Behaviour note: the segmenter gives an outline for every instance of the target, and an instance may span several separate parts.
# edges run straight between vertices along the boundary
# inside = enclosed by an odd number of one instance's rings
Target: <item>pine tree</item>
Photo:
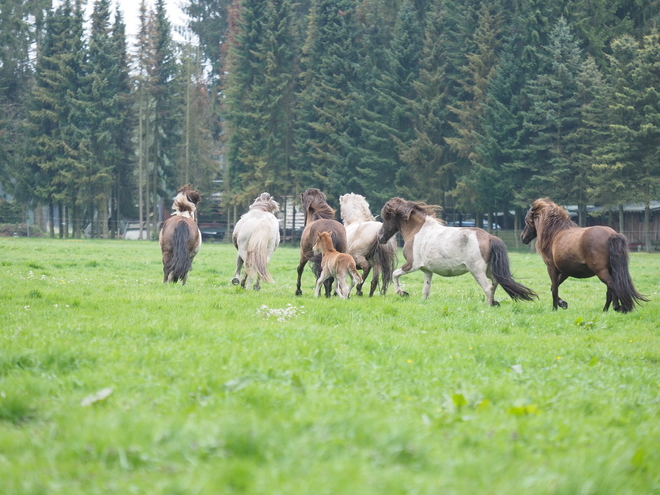
[[[410,103],[415,97],[414,82],[419,78],[420,60],[424,37],[423,29],[418,18],[418,13],[412,0],[404,0],[399,11],[389,44],[383,47],[385,29],[380,27],[382,16],[376,15],[373,21],[376,25],[368,29],[370,36],[367,36],[360,66],[364,69],[361,74],[363,81],[362,87],[365,103],[360,121],[364,152],[360,168],[370,171],[373,178],[363,181],[363,190],[370,193],[370,197],[379,203],[383,203],[398,193],[396,186],[397,173],[405,167],[400,158],[399,150],[414,140],[414,119]]]
[[[451,112],[455,114],[457,121],[451,124],[456,134],[445,139],[452,150],[470,166],[461,171],[454,194],[457,199],[457,206],[463,210],[470,209],[477,212],[492,211],[501,207],[498,197],[492,194],[498,181],[498,174],[481,152],[485,138],[484,133],[487,91],[489,82],[493,77],[498,59],[499,37],[498,16],[493,14],[490,7],[483,5],[478,14],[479,21],[471,43],[475,48],[473,52],[467,55],[467,63],[463,69],[465,75],[461,82],[463,92],[469,97],[450,107]],[[477,217],[482,218],[478,212]]]
[[[115,88],[116,100],[113,107],[112,135],[114,151],[113,164],[115,175],[115,181],[112,194],[113,200],[112,215],[114,219],[113,226],[113,235],[119,236],[120,220],[125,216],[132,216],[135,209],[134,144],[133,140],[137,120],[133,110],[134,98],[132,91],[132,79],[130,73],[130,63],[126,38],[126,29],[121,12],[117,7],[111,36],[113,58],[116,64],[111,85]]]
[[[361,168],[362,151],[359,145],[361,141],[360,113],[363,102],[363,95],[358,86],[360,36],[355,2],[348,0],[314,0],[302,58],[301,89],[299,96],[299,124],[296,129],[296,148],[298,177],[293,181],[322,189],[333,199],[348,191],[363,193],[364,172]]]
[[[176,174],[175,170],[179,141],[178,127],[181,117],[176,111],[181,108],[177,103],[182,96],[176,93],[177,86],[172,83],[177,70],[176,63],[175,48],[171,35],[171,24],[167,16],[165,0],[157,0],[154,12],[149,24],[149,42],[152,48],[150,63],[147,68],[150,81],[148,88],[152,107],[150,111],[151,123],[148,119],[152,139],[146,142],[150,146],[149,155],[153,163],[151,180],[152,206],[153,210],[152,237],[157,237],[157,221],[162,198],[168,197],[176,191],[180,185],[175,183]]]
[[[550,41],[543,59],[543,69],[537,77],[528,82],[526,92],[530,102],[530,109],[524,113],[525,120],[523,129],[530,136],[523,153],[525,183],[518,199],[529,204],[540,196],[550,196],[561,202],[578,202],[579,185],[575,183],[576,170],[573,166],[573,158],[576,151],[576,143],[571,137],[577,128],[581,125],[580,106],[577,83],[582,64],[583,55],[564,18],[560,18],[552,32]]]
[[[86,116],[90,130],[90,152],[92,156],[86,174],[86,186],[84,193],[87,199],[94,204],[99,220],[98,234],[105,238],[109,237],[108,207],[116,175],[115,166],[122,151],[118,147],[117,137],[118,125],[122,125],[125,118],[119,111],[120,91],[127,88],[119,88],[120,78],[121,60],[115,50],[116,46],[112,38],[110,19],[109,0],[96,0],[94,5],[88,55],[89,73],[89,93],[87,97],[87,109]]]
[[[409,142],[398,141],[400,161],[405,165],[397,174],[397,189],[402,196],[419,199],[437,204],[444,203],[444,194],[454,186],[455,174],[454,162],[444,138],[451,132],[448,105],[452,98],[451,92],[453,87],[449,81],[446,64],[447,43],[446,34],[449,28],[447,21],[447,14],[439,4],[434,4],[427,16],[423,47],[421,56],[419,77],[413,82],[414,98],[406,102],[410,107],[409,114],[413,116],[414,139]]]
[[[27,116],[26,101],[34,75],[32,63],[30,59],[31,51],[40,46],[45,15],[50,2],[45,0],[29,2],[25,0],[0,0],[0,85],[0,183],[5,192],[20,200],[24,204],[28,204],[32,193],[27,187],[23,179],[24,171],[23,149],[28,145],[22,124]]]
[[[51,220],[55,205],[59,205],[61,222],[67,217],[63,207],[70,206],[74,222],[74,235],[79,235],[81,216],[79,209],[81,202],[80,190],[84,182],[84,172],[88,158],[86,145],[88,140],[80,89],[84,86],[86,77],[84,57],[82,6],[78,0],[73,6],[70,0],[65,0],[57,10],[48,16],[46,24],[46,35],[37,65],[36,83],[31,92],[29,107],[28,131],[30,146],[26,158],[29,173],[24,174],[25,180],[38,201],[49,205]],[[54,226],[51,221],[50,235],[54,236]],[[60,228],[60,235],[64,235],[64,229]]]

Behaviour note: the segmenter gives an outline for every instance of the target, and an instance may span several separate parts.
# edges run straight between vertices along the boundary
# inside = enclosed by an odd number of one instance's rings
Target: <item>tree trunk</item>
[[[650,234],[650,203],[647,201],[645,205],[644,218],[644,223],[643,227],[645,248],[646,252],[651,252],[652,250]]]
[[[54,225],[54,206],[52,202],[52,200],[49,204],[48,208],[49,214],[49,234],[51,238],[55,238]]]

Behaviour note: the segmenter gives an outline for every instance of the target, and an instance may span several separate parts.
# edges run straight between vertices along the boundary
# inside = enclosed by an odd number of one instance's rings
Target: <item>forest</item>
[[[660,198],[660,3],[656,0],[530,0],[523,2],[511,0],[184,0],[187,24],[175,34],[163,0],[141,1],[138,36],[129,40],[122,11],[108,0],[96,0],[88,11],[83,0],[0,0],[0,223],[50,220],[50,235],[79,237],[88,225],[93,237],[118,237],[122,218],[140,218],[156,229],[156,220],[181,185],[191,182],[203,195],[201,215],[231,223],[264,190],[287,202],[309,187],[321,188],[335,207],[339,195],[352,191],[367,197],[375,214],[394,195],[440,205],[447,219],[459,213],[479,218],[503,212],[503,228],[516,228],[533,199],[547,196],[562,204],[577,205],[579,224],[587,224],[587,205],[598,205],[614,213],[627,203],[645,203],[648,226],[651,201]]]

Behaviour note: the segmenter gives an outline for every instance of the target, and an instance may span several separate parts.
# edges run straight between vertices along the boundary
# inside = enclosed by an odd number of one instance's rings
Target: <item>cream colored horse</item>
[[[396,238],[392,237],[386,244],[378,243],[377,236],[382,224],[370,213],[369,204],[363,196],[353,193],[349,193],[339,197],[341,218],[344,222],[346,229],[348,247],[347,252],[353,256],[358,267],[363,271],[362,276],[363,282],[357,285],[356,293],[362,296],[362,287],[373,267],[373,274],[369,296],[372,297],[378,285],[380,276],[381,294],[385,295],[388,287],[392,280],[392,274],[398,262]]]
[[[280,240],[279,223],[274,214],[279,210],[279,205],[268,192],[264,192],[255,199],[248,212],[241,216],[234,229],[232,238],[234,245],[238,251],[236,263],[236,271],[232,283],[236,285],[240,284],[244,288],[255,280],[253,290],[260,290],[260,281],[270,283],[274,281],[268,270],[268,264],[273,253],[279,244]],[[243,277],[238,281],[244,264],[245,270]]]

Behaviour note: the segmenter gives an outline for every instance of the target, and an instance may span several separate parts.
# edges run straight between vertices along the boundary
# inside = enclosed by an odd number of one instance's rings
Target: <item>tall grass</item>
[[[411,296],[403,299],[391,291],[385,298],[313,299],[313,275],[308,268],[303,275],[303,297],[294,297],[298,251],[283,246],[275,252],[270,268],[276,282],[254,293],[231,285],[236,252],[230,245],[204,244],[186,286],[162,284],[160,253],[156,243],[117,241],[53,241],[45,239],[0,239],[0,493],[35,494],[145,493],[154,494],[252,493],[257,494],[472,494],[476,493],[591,494],[660,493],[660,305],[658,301],[659,255],[631,255],[633,281],[652,300],[631,314],[602,313],[606,289],[599,281],[569,279],[559,290],[569,309],[552,312],[548,276],[538,255],[512,252],[511,261],[515,278],[539,292],[540,301],[513,304],[499,288],[500,308],[486,307],[481,289],[469,275],[451,279],[435,277],[429,300],[421,298],[422,274],[402,278]]]

